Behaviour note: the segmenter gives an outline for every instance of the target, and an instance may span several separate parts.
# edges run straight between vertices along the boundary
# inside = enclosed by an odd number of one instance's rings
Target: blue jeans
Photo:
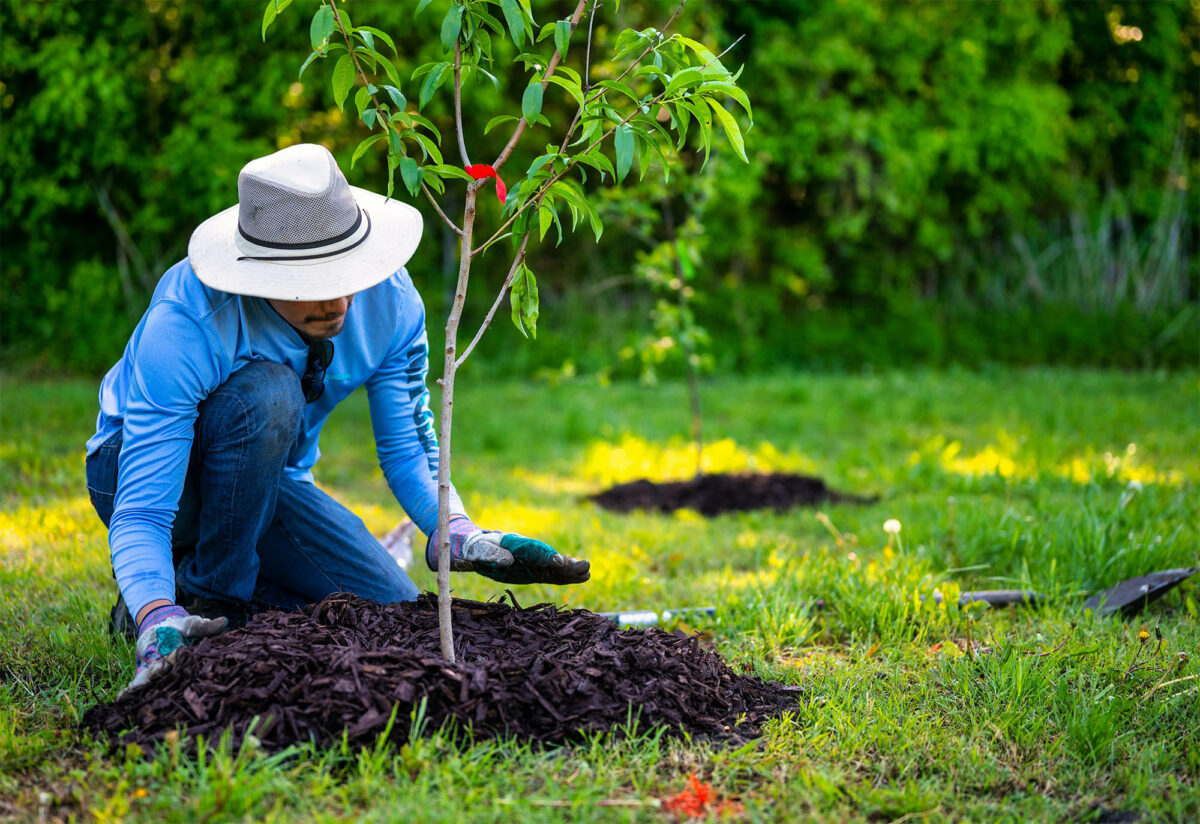
[[[337,592],[348,592],[379,602],[413,600],[419,590],[355,515],[313,484],[283,475],[284,464],[302,426],[304,402],[297,376],[286,366],[261,360],[240,369],[201,403],[186,478],[172,530],[178,599],[193,596],[226,602],[255,611],[267,608],[294,609]],[[86,461],[87,483],[93,505],[106,527],[112,518],[122,432],[118,431]]]

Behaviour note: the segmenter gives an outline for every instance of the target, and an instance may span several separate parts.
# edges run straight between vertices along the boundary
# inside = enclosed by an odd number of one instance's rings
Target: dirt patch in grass
[[[687,481],[669,482],[635,481],[614,486],[588,498],[610,511],[627,512],[638,509],[667,512],[685,508],[695,510],[706,516],[714,516],[725,512],[764,509],[784,510],[799,506],[812,506],[827,502],[871,503],[874,499],[840,493],[830,489],[820,478],[786,473],[765,474],[720,474],[702,475]]]
[[[796,704],[798,690],[736,674],[717,654],[703,650],[695,637],[679,637],[654,628],[622,630],[603,617],[584,610],[561,610],[545,604],[522,610],[506,604],[454,601],[457,665],[448,665],[439,653],[435,597],[425,594],[412,603],[381,605],[339,593],[298,613],[264,613],[242,628],[181,651],[174,667],[161,677],[120,700],[95,706],[84,713],[83,726],[115,736],[115,743],[153,746],[178,726],[211,739],[229,728],[236,743],[242,741],[256,715],[261,719],[252,733],[271,751],[311,739],[323,744],[339,741],[344,731],[352,744],[370,745],[387,729],[395,707],[389,738],[403,742],[410,733],[410,713],[424,700],[430,730],[451,719],[482,737],[507,735],[543,743],[567,743],[589,733],[624,729],[632,715],[642,730],[657,726],[702,737],[743,741],[758,734],[762,721]]]

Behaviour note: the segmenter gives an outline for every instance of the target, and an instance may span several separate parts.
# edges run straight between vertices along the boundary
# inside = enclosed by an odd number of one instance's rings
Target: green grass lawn
[[[1080,610],[1084,594],[1146,571],[1197,564],[1200,553],[1200,383],[1195,375],[1125,374],[1053,370],[712,379],[704,385],[708,470],[783,469],[817,473],[838,490],[880,496],[875,504],[723,516],[611,515],[580,499],[610,483],[640,477],[685,477],[690,473],[686,395],[682,385],[479,384],[468,366],[456,405],[455,480],[476,522],[540,537],[594,563],[591,583],[566,589],[527,587],[520,596],[598,610],[715,605],[716,617],[693,622],[737,668],[805,688],[803,701],[751,745],[731,748],[649,734],[601,736],[579,746],[538,752],[518,742],[457,743],[436,731],[405,746],[356,751],[302,749],[279,758],[215,745],[198,758],[184,747],[114,754],[76,729],[83,709],[115,694],[132,675],[132,647],[106,637],[106,618],[113,596],[105,533],[85,497],[82,446],[96,418],[94,383],[0,380],[0,817],[169,820],[666,821],[658,800],[681,791],[692,773],[733,802],[729,816],[755,821],[1097,820],[1128,812],[1147,822],[1200,819],[1200,589],[1195,578],[1132,621],[1099,619]],[[354,397],[327,425],[317,478],[381,535],[401,517],[376,464],[364,397]],[[961,589],[1030,587],[1055,597],[1043,611],[962,611],[921,596]],[[494,599],[504,586],[466,574],[456,578],[456,595]],[[903,524],[892,546],[881,526],[892,517]],[[433,589],[434,575],[417,569],[417,585]],[[819,597],[829,605],[818,613],[805,605]]]

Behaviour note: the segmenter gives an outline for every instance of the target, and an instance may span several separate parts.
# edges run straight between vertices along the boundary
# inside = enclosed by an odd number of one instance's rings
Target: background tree
[[[1200,53],[1196,4],[1113,0],[1014,4],[750,1],[688,4],[675,25],[707,43],[739,38],[757,123],[749,163],[718,168],[709,224],[696,318],[712,337],[716,372],[961,363],[1194,364],[1200,278],[1194,216],[1200,212],[1200,121],[1192,75]],[[0,340],[6,365],[99,373],[115,361],[160,272],[186,253],[186,240],[199,221],[232,203],[237,170],[246,160],[301,140],[327,144],[355,184],[386,175],[386,153],[370,150],[348,168],[363,127],[326,92],[338,60],[315,61],[298,80],[294,57],[261,44],[262,3],[155,0],[117,4],[63,0],[7,5],[0,33]],[[545,311],[536,348],[487,340],[476,352],[493,374],[526,375],[571,364],[577,373],[636,377],[641,365],[615,356],[640,338],[655,296],[646,284],[629,280],[639,248],[614,220],[601,247],[586,241],[529,250]],[[439,29],[450,2],[437,0],[414,19],[415,3],[372,3],[371,22],[391,34],[399,51],[386,53],[405,78],[420,64],[443,61]],[[464,111],[485,123],[523,95],[528,80],[510,38],[492,37],[495,81],[465,84]],[[432,312],[448,308],[457,276],[454,234],[421,198],[431,236],[412,260]],[[661,23],[675,8],[669,0],[606,5],[593,33],[592,77],[612,78],[621,70],[609,59],[620,30]],[[273,24],[272,38],[307,38],[311,15],[285,12]],[[435,95],[420,112],[448,135],[453,122],[452,95]],[[511,133],[497,127],[472,136],[483,156],[495,157]],[[542,112],[555,123],[575,113],[570,96],[547,93]],[[535,133],[508,162],[525,170],[546,142]],[[702,160],[687,142],[680,151],[681,167],[695,172]],[[468,298],[468,312],[485,312],[492,300],[478,291]],[[460,213],[464,192],[450,186],[442,203]],[[620,208],[618,189],[596,191],[597,203]],[[659,370],[666,377],[685,374],[683,362],[668,360]],[[574,6],[559,0],[553,16],[568,17]],[[485,198],[480,208],[489,221],[499,206]]]

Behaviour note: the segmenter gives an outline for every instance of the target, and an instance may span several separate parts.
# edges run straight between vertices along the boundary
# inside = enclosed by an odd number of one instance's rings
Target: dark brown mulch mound
[[[657,483],[645,479],[614,486],[588,498],[606,509],[623,513],[638,509],[670,512],[683,508],[695,510],[706,516],[712,516],[727,512],[772,508],[778,510],[827,502],[846,502],[867,503],[872,500],[831,491],[820,478],[784,473],[766,474],[720,474],[702,475],[687,481]]]
[[[621,729],[634,716],[643,730],[658,725],[702,737],[743,740],[757,735],[762,721],[795,704],[798,689],[738,675],[715,654],[701,649],[696,637],[679,637],[654,628],[619,630],[611,621],[585,610],[561,610],[546,604],[519,610],[503,603],[453,602],[458,665],[449,665],[440,657],[435,596],[425,594],[413,603],[381,605],[340,593],[299,613],[264,613],[244,627],[181,651],[172,670],[123,699],[89,708],[82,721],[86,728],[118,736],[116,744],[137,743],[147,749],[179,726],[212,739],[228,728],[238,744],[256,715],[262,717],[254,733],[269,751],[312,739],[323,745],[340,740],[344,729],[352,745],[373,744],[397,708],[390,739],[407,740],[410,714],[423,698],[431,730],[452,718],[481,737],[508,735],[543,743],[569,742],[591,732]]]

